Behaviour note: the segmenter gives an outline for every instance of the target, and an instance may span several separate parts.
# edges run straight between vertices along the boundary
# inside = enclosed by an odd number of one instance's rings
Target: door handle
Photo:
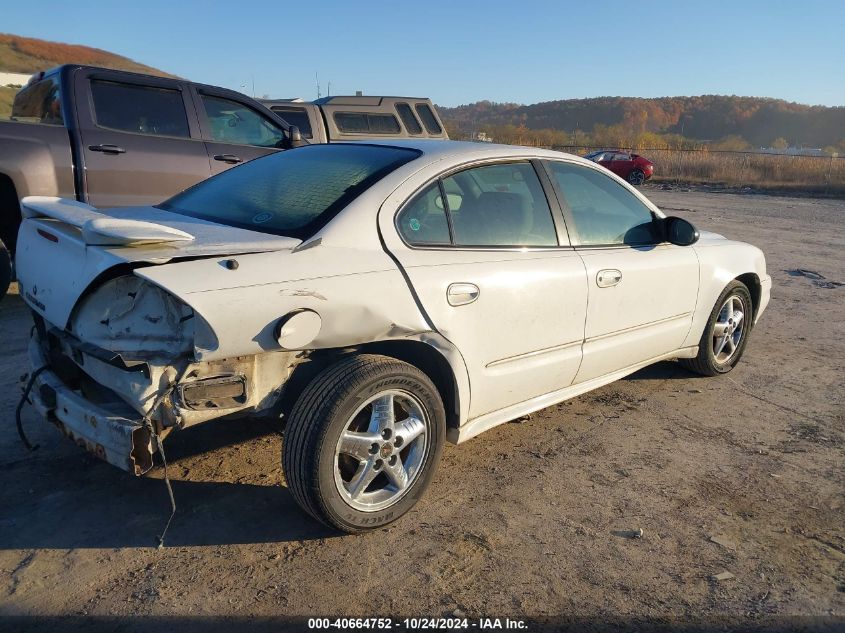
[[[602,288],[615,286],[621,282],[622,278],[622,272],[616,269],[604,269],[597,272],[596,281],[597,285]]]
[[[231,154],[224,154],[220,155],[213,155],[214,160],[223,162],[231,164],[236,164],[242,162],[241,158],[235,155]]]
[[[106,153],[107,154],[121,154],[127,152],[124,148],[111,144],[102,144],[98,145],[92,145],[88,148],[90,151]]]
[[[469,283],[454,283],[449,285],[447,292],[447,300],[450,305],[455,307],[472,303],[477,300],[480,294],[480,290],[475,284]]]

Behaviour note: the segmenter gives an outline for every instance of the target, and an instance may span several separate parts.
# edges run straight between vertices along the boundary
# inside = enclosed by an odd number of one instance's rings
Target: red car
[[[613,150],[600,150],[588,154],[583,157],[597,163],[598,163],[634,185],[641,185],[653,175],[654,167],[652,162],[637,154]]]

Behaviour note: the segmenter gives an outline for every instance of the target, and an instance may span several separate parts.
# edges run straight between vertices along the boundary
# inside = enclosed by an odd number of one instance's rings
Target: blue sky
[[[355,92],[430,96],[437,104],[450,106],[482,100],[529,103],[559,99],[612,95],[649,97],[706,94],[730,94],[774,97],[810,104],[845,105],[845,1],[837,0],[636,1],[432,0],[410,2],[375,0],[249,1],[145,0],[105,2],[40,0],[37,4],[7,2],[0,12],[0,32],[95,46],[185,77],[252,93],[253,77],[256,95],[316,97],[315,72],[325,94],[330,81],[332,95]]]

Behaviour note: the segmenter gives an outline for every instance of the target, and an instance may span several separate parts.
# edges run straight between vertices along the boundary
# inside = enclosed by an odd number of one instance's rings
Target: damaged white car
[[[286,423],[282,461],[288,486],[302,507],[320,521],[352,533],[394,521],[412,507],[429,484],[445,440],[460,443],[496,425],[609,383],[656,361],[679,358],[695,372],[713,376],[730,370],[740,359],[753,326],[769,302],[771,284],[760,249],[713,234],[700,234],[685,220],[667,217],[628,184],[592,162],[552,151],[452,142],[313,145],[257,159],[205,181],[156,207],[99,210],[75,201],[27,197],[16,257],[22,294],[36,318],[30,350],[34,373],[30,401],[72,439],[117,466],[140,475],[153,465],[153,454],[167,434],[214,418],[253,415],[281,417]]]

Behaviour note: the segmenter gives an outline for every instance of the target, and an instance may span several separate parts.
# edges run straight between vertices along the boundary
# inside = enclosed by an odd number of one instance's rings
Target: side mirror
[[[664,219],[665,234],[667,241],[673,244],[681,246],[688,246],[697,242],[700,236],[699,232],[691,222],[679,217],[671,216]]]
[[[301,133],[298,127],[293,125],[288,128],[288,137],[289,147],[292,148],[300,147],[304,144],[303,142]]]

